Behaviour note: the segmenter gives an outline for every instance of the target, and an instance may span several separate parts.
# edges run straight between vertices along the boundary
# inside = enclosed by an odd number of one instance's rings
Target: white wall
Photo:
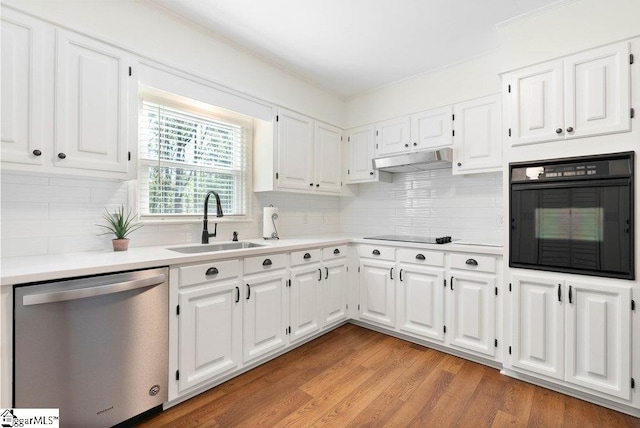
[[[349,99],[346,103],[346,127],[350,128],[455,103],[493,94],[500,93],[499,64],[499,57],[498,52],[491,52],[476,58],[432,72],[422,74],[372,91]]]
[[[63,253],[85,251],[111,251],[111,236],[98,235],[105,231],[96,225],[104,222],[100,219],[105,209],[112,211],[121,204],[127,204],[128,195],[127,182],[108,180],[39,175],[2,171],[1,184],[2,203],[0,208],[1,228],[1,256],[5,257]],[[254,215],[254,221],[235,223],[226,222],[224,218],[219,221],[217,241],[231,241],[233,231],[238,231],[240,239],[262,238],[262,208],[271,204],[279,208],[280,236],[284,238],[298,236],[340,232],[340,202],[338,197],[307,196],[291,194],[261,193],[252,195],[251,204]],[[131,235],[131,246],[194,244],[201,241],[202,221],[186,224],[147,224]],[[210,219],[210,231],[216,220]]]
[[[537,15],[534,15],[508,23],[499,26],[501,60],[500,71],[507,71],[552,59],[611,42],[640,35],[640,0],[574,0]]]
[[[31,14],[54,23],[117,45],[133,52],[208,78],[216,82],[266,101],[286,107],[338,126],[344,125],[344,102],[338,97],[278,67],[241,50],[202,28],[161,12],[148,1],[123,0],[3,0],[3,4]]]
[[[341,198],[341,226],[343,231],[364,236],[396,234],[427,236],[451,236],[455,239],[489,243],[502,243],[502,173],[479,174],[472,177],[460,176],[452,176],[451,170],[433,170],[416,173],[407,173],[395,174],[393,183],[383,183],[361,184],[357,198]]]

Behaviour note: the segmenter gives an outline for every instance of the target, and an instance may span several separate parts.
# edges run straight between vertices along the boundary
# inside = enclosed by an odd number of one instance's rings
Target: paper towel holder
[[[275,220],[279,218],[277,213],[272,213],[271,218],[273,225],[274,231],[272,232],[270,237],[264,237],[265,240],[278,239],[279,239],[279,237],[276,225]],[[273,207],[273,204],[271,204],[270,207]]]

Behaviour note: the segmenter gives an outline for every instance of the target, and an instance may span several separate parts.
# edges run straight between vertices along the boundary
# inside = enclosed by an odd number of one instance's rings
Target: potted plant
[[[125,217],[124,208],[122,204],[115,212],[111,213],[107,211],[103,214],[103,217],[106,222],[106,225],[97,225],[108,230],[104,234],[112,233],[115,237],[112,241],[114,251],[125,251],[128,249],[129,241],[128,235],[142,227],[142,224],[136,222],[135,217],[130,210]]]

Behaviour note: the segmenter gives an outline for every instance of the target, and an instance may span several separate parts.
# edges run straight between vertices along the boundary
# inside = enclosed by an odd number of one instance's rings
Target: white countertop
[[[180,245],[131,248],[127,251],[117,252],[110,250],[94,252],[85,252],[5,258],[0,259],[0,285],[8,285],[51,280],[88,275],[187,263],[247,257],[299,250],[314,247],[320,247],[355,243],[414,248],[429,248],[442,251],[479,253],[497,255],[502,255],[502,247],[454,243],[441,245],[372,240],[345,234],[334,234],[309,237],[300,237],[276,240],[250,239],[245,241],[262,244],[262,247],[191,254],[185,254],[169,250],[168,248],[186,246]],[[230,241],[212,241],[212,243],[228,242]]]

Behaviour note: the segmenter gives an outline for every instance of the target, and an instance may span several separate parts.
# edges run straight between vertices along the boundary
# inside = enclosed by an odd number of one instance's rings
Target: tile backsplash
[[[380,234],[447,235],[468,240],[501,240],[502,190],[501,173],[466,176],[452,176],[450,171],[436,170],[418,173],[396,174],[393,183],[373,183],[354,186],[355,196],[347,197],[307,195],[283,193],[256,193],[252,198],[253,220],[244,222],[219,222],[217,241],[231,240],[233,230],[238,232],[241,239],[261,238],[262,234],[262,207],[272,204],[280,209],[280,237],[286,237],[341,232],[369,235]],[[111,249],[110,236],[98,235],[104,231],[97,226],[105,209],[113,210],[121,204],[127,205],[129,198],[128,183],[109,180],[49,176],[3,171],[1,177],[1,257],[48,254],[84,251],[103,251]],[[168,245],[196,243],[200,241],[201,221],[185,224],[165,224],[149,223],[132,234],[131,246]]]

